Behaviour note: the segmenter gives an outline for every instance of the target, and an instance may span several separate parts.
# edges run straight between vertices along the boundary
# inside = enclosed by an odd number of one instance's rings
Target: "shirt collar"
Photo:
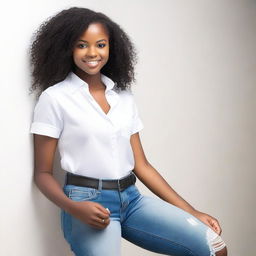
[[[78,76],[73,72],[71,71],[68,75],[66,79],[68,83],[68,85],[71,89],[71,91],[72,93],[76,91],[76,90],[81,88],[82,86],[86,88],[87,91],[89,91],[89,88],[88,83],[87,83]],[[114,81],[105,75],[101,73],[101,80],[106,86],[106,91],[108,91],[113,89],[115,85]]]

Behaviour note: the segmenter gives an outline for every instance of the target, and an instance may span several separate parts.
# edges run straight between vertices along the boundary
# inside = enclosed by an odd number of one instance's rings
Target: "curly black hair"
[[[102,73],[110,78],[116,83],[116,87],[121,90],[127,89],[135,79],[134,67],[137,62],[137,55],[134,46],[129,37],[120,26],[104,14],[100,12],[96,12],[87,8],[71,7],[71,8],[63,10],[55,15],[50,17],[39,26],[38,30],[34,33],[29,52],[30,56],[30,61],[32,80],[31,91],[39,89],[39,94],[47,88],[63,80],[67,77],[68,73],[75,70],[75,65],[73,59],[73,49],[76,42],[88,27],[91,23],[100,23],[105,26],[109,34],[110,51],[108,61],[101,70]]]

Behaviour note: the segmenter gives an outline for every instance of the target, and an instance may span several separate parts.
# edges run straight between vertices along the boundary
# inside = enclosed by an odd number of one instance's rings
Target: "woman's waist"
[[[130,170],[128,174],[119,178],[115,179],[111,179],[99,178],[81,175],[76,174],[69,172],[66,173],[65,184],[66,185],[73,185],[78,186],[89,187],[99,189],[103,189],[118,190],[122,191],[131,185],[135,184],[136,180],[136,177],[133,171],[134,170]]]

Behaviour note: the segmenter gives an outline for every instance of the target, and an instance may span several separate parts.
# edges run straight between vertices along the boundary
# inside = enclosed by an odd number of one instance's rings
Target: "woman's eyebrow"
[[[97,43],[103,41],[108,41],[105,39],[101,39],[96,42]],[[80,39],[77,41],[81,41],[87,43],[88,43],[86,40]]]

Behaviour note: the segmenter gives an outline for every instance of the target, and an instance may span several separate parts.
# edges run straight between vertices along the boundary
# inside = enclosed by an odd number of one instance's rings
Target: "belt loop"
[[[117,181],[118,185],[118,190],[121,191],[120,182],[119,178]]]
[[[66,172],[64,182],[65,187],[67,184],[68,172]]]
[[[134,172],[132,172],[133,176],[133,181],[135,185],[136,182],[136,176]]]
[[[98,190],[102,190],[102,179],[99,179],[98,186]]]

